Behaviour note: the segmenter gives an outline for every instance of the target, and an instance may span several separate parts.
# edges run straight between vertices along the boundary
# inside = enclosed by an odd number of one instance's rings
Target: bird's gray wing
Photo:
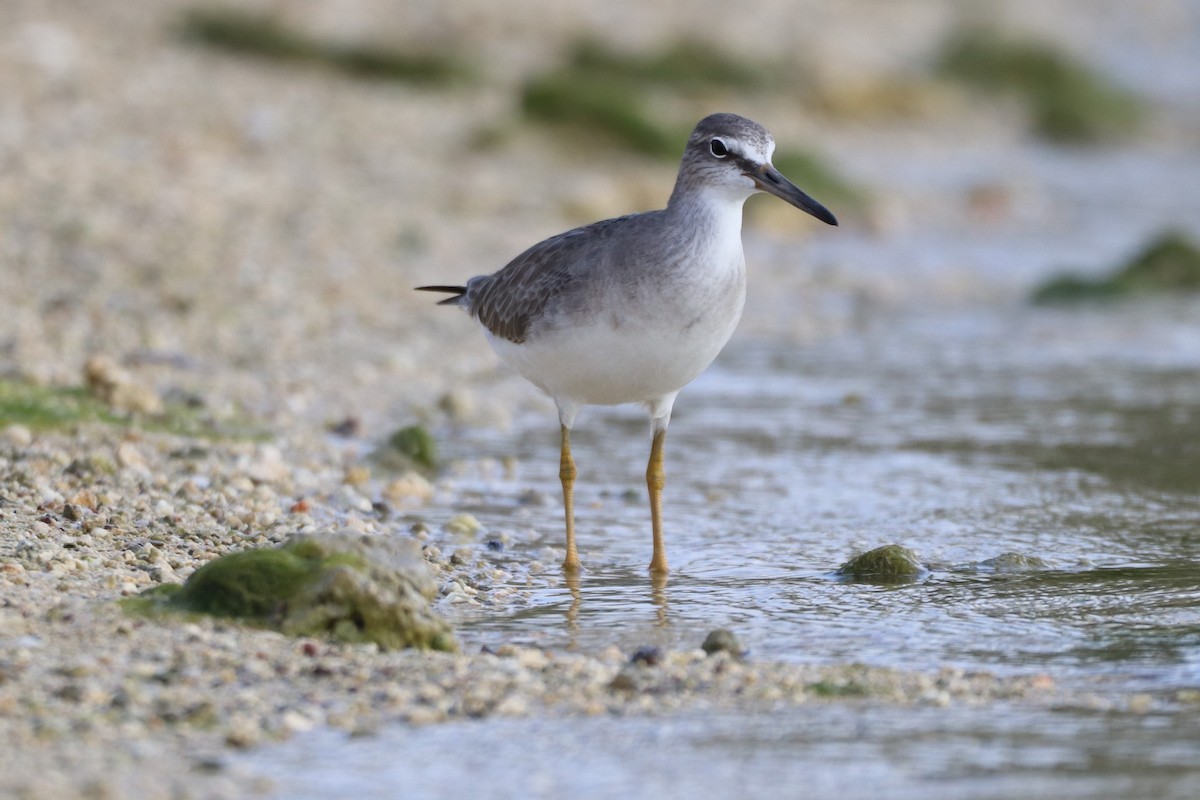
[[[554,307],[555,303],[578,286],[582,277],[591,270],[603,268],[606,241],[627,218],[617,218],[574,229],[540,242],[519,255],[496,273],[471,279],[468,283],[467,297],[470,311],[494,335],[519,344],[528,338],[532,326]]]

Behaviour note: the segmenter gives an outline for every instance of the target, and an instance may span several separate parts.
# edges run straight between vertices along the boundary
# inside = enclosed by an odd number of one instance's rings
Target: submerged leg
[[[665,476],[663,464],[663,447],[665,440],[666,426],[660,428],[656,426],[653,433],[652,447],[646,474],[647,486],[649,491],[653,542],[653,554],[649,569],[653,575],[665,575],[668,571],[662,528],[661,494],[665,484]]]
[[[576,468],[571,454],[569,437],[570,429],[566,424],[561,424],[561,435],[560,479],[562,484],[566,529],[566,554],[563,564],[564,570],[569,573],[577,573],[581,567],[576,547],[574,526],[573,499],[574,486],[576,475]]]

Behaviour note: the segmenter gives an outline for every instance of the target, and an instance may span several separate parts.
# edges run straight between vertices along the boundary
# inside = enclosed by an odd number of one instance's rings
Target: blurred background
[[[160,392],[281,423],[321,424],[350,415],[380,425],[444,401],[478,422],[502,421],[514,406],[540,401],[501,369],[471,324],[410,291],[415,284],[456,282],[497,269],[527,245],[573,225],[665,204],[686,133],[698,118],[717,109],[745,114],[768,126],[778,142],[776,166],[837,213],[843,227],[827,230],[782,204],[756,197],[746,211],[751,295],[740,335],[812,342],[906,308],[1026,303],[1047,281],[1067,272],[1066,292],[1103,293],[1123,266],[1166,238],[1186,258],[1200,222],[1200,5],[1184,0],[1016,0],[970,3],[929,0],[722,3],[388,2],[381,0],[155,0],[5,0],[0,18],[0,377],[77,385],[87,356],[101,353],[136,371]]]

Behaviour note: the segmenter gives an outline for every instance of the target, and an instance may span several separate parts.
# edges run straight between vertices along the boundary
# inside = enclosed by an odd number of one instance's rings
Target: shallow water
[[[756,659],[873,664],[926,671],[949,665],[1004,674],[1048,673],[1066,693],[1100,700],[1053,709],[1023,705],[904,709],[858,704],[816,704],[762,715],[692,714],[667,719],[495,720],[389,731],[366,741],[325,733],[298,740],[256,764],[294,797],[319,797],[332,787],[381,798],[402,784],[411,797],[762,796],[805,796],[890,797],[1195,797],[1200,790],[1200,722],[1176,692],[1200,685],[1200,303],[1175,301],[1064,311],[1021,307],[899,315],[831,341],[802,346],[779,341],[740,340],[680,399],[668,439],[667,542],[673,570],[667,586],[655,590],[645,573],[651,539],[641,478],[648,442],[645,420],[636,409],[588,409],[573,437],[578,465],[577,524],[586,571],[577,592],[564,585],[552,562],[512,611],[451,609],[467,649],[515,641],[591,652],[609,645],[695,647],[716,626],[733,628]],[[557,499],[557,431],[552,414],[523,418],[514,430],[457,440],[458,456],[518,457],[516,476],[465,475],[458,481],[464,502],[507,547],[486,557],[513,566],[560,556],[562,511]],[[854,553],[892,541],[915,549],[930,571],[914,582],[885,585],[840,582],[832,571]],[[1012,552],[1039,561],[1022,569],[990,561]],[[1143,714],[1119,710],[1143,693]],[[546,493],[545,503],[528,503],[530,487]]]
[[[853,661],[924,670],[946,664],[1003,671],[1040,669],[1088,680],[1113,673],[1158,689],[1200,684],[1200,564],[1194,554],[1200,531],[1200,308],[1177,301],[1078,311],[1010,309],[899,316],[813,347],[761,341],[738,342],[679,400],[667,447],[666,537],[673,570],[666,588],[654,589],[648,580],[649,528],[641,475],[649,434],[637,409],[589,409],[572,438],[579,470],[577,524],[586,572],[576,593],[551,574],[514,613],[463,614],[460,625],[467,642],[492,645],[515,639],[550,647],[695,646],[715,626],[734,628],[757,658],[810,661]],[[495,560],[527,562],[562,544],[553,415],[471,445],[496,456],[515,455],[521,465],[515,480],[461,481],[469,509],[512,544]],[[839,583],[831,573],[856,552],[894,541],[918,552],[930,573],[909,585]],[[1022,570],[989,561],[1012,552],[1045,563]],[[520,506],[521,493],[534,485],[550,495],[543,505]]]
[[[368,740],[348,740],[344,734],[323,731],[282,749],[267,772],[291,798],[534,798],[701,797],[724,798],[811,797],[920,799],[1045,797],[1103,799],[1153,798],[1167,800],[1194,798],[1198,786],[1195,743],[1200,737],[1196,716],[1044,712],[1038,717],[1020,709],[900,709],[831,704],[757,715],[689,714],[660,718],[521,719],[455,723],[416,729],[395,728]]]

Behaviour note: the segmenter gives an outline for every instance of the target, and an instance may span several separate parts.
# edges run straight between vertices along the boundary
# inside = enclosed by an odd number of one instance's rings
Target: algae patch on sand
[[[1144,112],[1142,104],[1135,95],[1115,85],[1100,74],[1051,44],[1031,39],[1008,37],[989,30],[976,29],[958,32],[947,40],[936,66],[937,73],[989,93],[1019,97],[1028,108],[1035,134],[1058,143],[1094,143],[1128,135],[1140,125]]]
[[[1086,301],[1114,299],[1141,294],[1200,291],[1200,250],[1185,234],[1175,231],[1166,231],[1158,236],[1121,267],[1106,277],[1090,278],[1073,273],[1065,273],[1053,278],[1034,291],[1032,301],[1038,304],[1059,304]]]
[[[128,610],[141,613],[180,612],[233,618],[296,636],[330,636],[346,642],[372,642],[386,649],[412,648],[452,651],[458,649],[450,626],[430,607],[437,588],[414,540],[340,533],[298,536],[277,548],[248,550],[223,556],[198,569],[182,586],[167,584],[124,602]]]
[[[340,41],[316,36],[288,26],[276,17],[229,7],[225,8],[195,8],[186,12],[178,26],[179,34],[184,40],[213,49],[285,63],[306,64],[331,68],[353,77],[428,85],[442,85],[467,82],[473,77],[472,69],[445,48],[419,53],[412,52],[390,45]]]
[[[83,387],[48,387],[22,381],[0,380],[0,425],[19,424],[35,430],[51,429],[86,422],[99,422],[107,424],[120,424],[123,420],[104,403],[90,394]]]

